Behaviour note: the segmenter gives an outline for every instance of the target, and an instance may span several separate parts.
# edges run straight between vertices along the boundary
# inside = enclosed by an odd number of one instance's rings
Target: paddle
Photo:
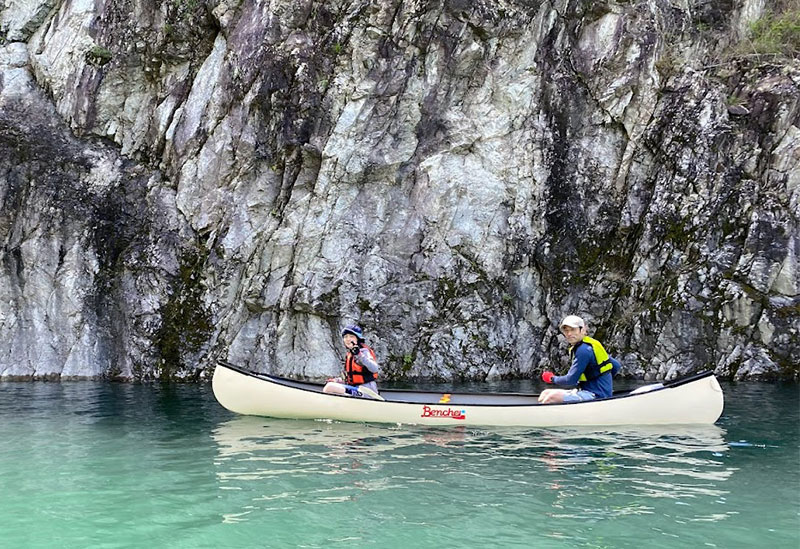
[[[371,389],[367,387],[358,387],[358,391],[364,395],[368,396],[368,397],[376,400],[385,401],[385,399],[376,392]]]

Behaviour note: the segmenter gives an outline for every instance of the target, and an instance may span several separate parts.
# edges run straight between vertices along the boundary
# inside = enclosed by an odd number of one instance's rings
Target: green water
[[[134,547],[170,548],[331,547],[686,547],[800,547],[800,389],[797,385],[723,384],[727,409],[716,426],[695,428],[584,430],[433,428],[277,420],[234,416],[217,405],[209,386],[149,386],[78,383],[0,383],[0,548],[111,548]]]

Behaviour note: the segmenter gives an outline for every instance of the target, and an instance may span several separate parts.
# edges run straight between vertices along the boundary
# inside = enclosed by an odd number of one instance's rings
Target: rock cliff
[[[650,0],[633,2],[533,1],[196,0],[0,0],[0,378],[10,379],[95,377],[133,379],[206,377],[217,358],[288,376],[323,377],[336,372],[341,357],[338,329],[355,320],[363,326],[389,378],[481,379],[528,376],[567,365],[556,325],[564,314],[580,313],[632,377],[669,378],[706,367],[733,378],[798,376],[800,360],[800,238],[800,64],[789,56],[762,55],[745,50],[751,25],[771,9],[761,0]]]

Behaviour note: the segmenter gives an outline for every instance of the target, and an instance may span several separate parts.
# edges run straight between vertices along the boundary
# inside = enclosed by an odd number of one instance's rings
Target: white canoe
[[[721,387],[712,372],[705,372],[664,384],[642,392],[617,393],[611,398],[578,403],[539,405],[537,395],[508,393],[450,393],[395,390],[381,390],[384,401],[323,393],[321,384],[291,380],[249,371],[221,360],[215,370],[212,383],[214,394],[221,405],[235,413],[279,418],[322,419],[357,422],[438,425],[527,426],[535,427],[688,424],[713,424],[721,415],[724,401]]]

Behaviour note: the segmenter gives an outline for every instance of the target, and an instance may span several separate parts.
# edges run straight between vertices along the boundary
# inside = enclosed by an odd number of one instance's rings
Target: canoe
[[[616,392],[611,398],[577,403],[539,405],[536,394],[508,393],[447,393],[427,391],[381,390],[381,400],[322,393],[323,384],[293,380],[248,370],[220,360],[215,370],[212,382],[214,395],[222,406],[238,414],[280,418],[321,419],[354,422],[435,425],[526,426],[535,427],[639,425],[694,424],[713,424],[721,415],[724,403],[722,390],[713,372],[708,371],[663,384],[657,384],[632,391]]]

